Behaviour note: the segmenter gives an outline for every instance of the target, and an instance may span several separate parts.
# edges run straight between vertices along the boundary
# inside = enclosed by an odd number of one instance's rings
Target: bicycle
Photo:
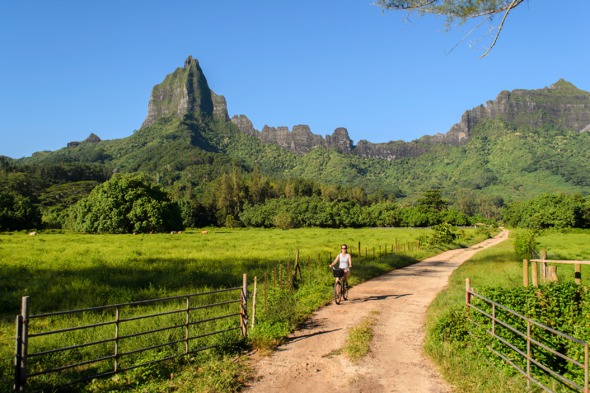
[[[348,300],[348,283],[343,282],[342,278],[344,275],[344,269],[336,268],[337,267],[332,267],[333,272],[333,276],[336,278],[333,289],[334,291],[334,296],[335,304],[339,305],[342,299]]]

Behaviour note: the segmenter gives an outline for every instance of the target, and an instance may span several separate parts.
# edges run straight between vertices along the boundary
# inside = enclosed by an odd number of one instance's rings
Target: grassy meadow
[[[37,313],[132,301],[190,292],[202,289],[241,286],[243,272],[247,273],[251,279],[289,261],[293,264],[298,249],[301,263],[321,261],[327,265],[338,251],[341,243],[349,243],[356,258],[360,241],[364,257],[379,253],[379,246],[405,245],[410,242],[414,245],[417,237],[425,230],[369,229],[306,229],[285,231],[269,229],[208,229],[207,235],[196,231],[188,231],[178,234],[118,235],[91,235],[64,233],[43,233],[33,236],[23,233],[0,234],[0,315],[11,320],[20,308],[20,296],[31,296],[32,311]],[[416,250],[412,257],[421,258],[427,250]]]
[[[511,233],[510,239],[494,247],[481,251],[454,271],[449,280],[448,288],[439,294],[428,309],[426,350],[435,360],[447,380],[452,382],[462,392],[521,392],[526,390],[526,381],[521,377],[508,376],[486,362],[485,358],[494,355],[489,353],[473,353],[466,349],[441,341],[435,334],[442,328],[438,325],[443,317],[465,303],[465,279],[470,277],[472,286],[476,292],[482,287],[496,287],[507,288],[523,286],[523,270],[522,261],[515,260],[513,240],[517,230]],[[576,231],[571,233],[547,232],[537,238],[540,248],[546,250],[548,259],[563,260],[590,260],[590,231]],[[559,282],[574,282],[574,267],[559,265],[558,270]],[[590,266],[582,266],[582,285],[588,286],[590,282]]]
[[[199,230],[191,230],[178,234],[112,235],[90,235],[56,232],[42,232],[33,237],[23,232],[0,233],[0,357],[3,386],[11,385],[12,371],[11,366],[14,349],[14,319],[20,309],[21,296],[30,296],[30,311],[34,314],[129,302],[230,287],[241,286],[243,272],[248,274],[251,293],[253,277],[257,276],[260,286],[266,272],[269,288],[268,306],[258,302],[256,324],[249,334],[250,347],[271,349],[279,344],[284,336],[320,306],[330,301],[332,277],[328,265],[339,251],[341,243],[347,243],[353,255],[352,285],[396,268],[408,265],[440,251],[418,247],[418,239],[429,233],[429,229],[318,229],[314,228],[289,230],[208,228],[205,235]],[[179,379],[159,381],[153,374],[170,375],[167,367],[206,387],[204,391],[232,391],[238,388],[244,373],[243,362],[235,359],[236,354],[222,354],[198,365],[188,362],[178,369],[182,361],[146,373],[133,373],[121,391],[132,391],[133,383],[148,391],[160,391],[165,388],[157,383],[165,383],[167,391],[191,391],[191,383],[183,385]],[[460,238],[455,246],[466,246],[483,240],[490,235],[488,229],[457,229]],[[279,283],[286,282],[287,273],[293,266],[297,253],[303,271],[296,289],[280,288]],[[207,367],[231,370],[205,382]],[[116,385],[93,384],[84,391],[117,390]],[[156,387],[145,387],[154,382]]]

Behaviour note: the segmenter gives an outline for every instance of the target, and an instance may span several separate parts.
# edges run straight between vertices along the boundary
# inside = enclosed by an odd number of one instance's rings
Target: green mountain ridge
[[[409,205],[430,189],[438,189],[453,203],[460,203],[466,196],[486,198],[497,206],[545,193],[561,192],[588,195],[590,190],[590,134],[590,94],[563,80],[545,89],[501,92],[496,100],[466,112],[461,120],[445,135],[426,136],[411,142],[400,141],[378,144],[362,141],[354,145],[343,128],[324,138],[313,135],[306,127],[269,129],[259,132],[250,127],[244,115],[229,119],[224,98],[212,92],[196,60],[189,56],[183,68],[177,69],[153,89],[144,125],[128,137],[114,140],[102,140],[93,134],[86,140],[52,152],[40,152],[18,160],[0,156],[0,167],[5,175],[4,184],[14,184],[15,172],[35,173],[42,177],[36,191],[29,192],[37,199],[50,200],[55,186],[63,193],[63,185],[69,183],[84,196],[92,182],[99,182],[118,172],[144,172],[179,197],[210,205],[219,204],[215,190],[233,177],[234,181],[251,182],[250,189],[258,179],[273,188],[298,187],[303,194],[325,193],[333,186],[336,193],[357,189],[368,195],[382,195]]]

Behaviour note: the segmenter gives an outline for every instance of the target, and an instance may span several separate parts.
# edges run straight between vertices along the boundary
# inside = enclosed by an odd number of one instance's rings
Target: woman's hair
[[[341,247],[341,248],[344,247],[347,249],[348,248],[346,244],[342,244]]]

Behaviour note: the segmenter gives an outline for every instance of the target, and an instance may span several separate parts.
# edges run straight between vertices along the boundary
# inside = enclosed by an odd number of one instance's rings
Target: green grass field
[[[341,243],[349,243],[356,258],[360,241],[363,258],[385,251],[385,246],[404,246],[409,242],[413,243],[424,230],[372,229],[306,229],[285,231],[269,229],[209,229],[205,236],[198,231],[188,231],[181,234],[125,235],[41,234],[33,237],[23,233],[0,234],[0,315],[12,319],[19,309],[21,296],[30,295],[34,312],[44,312],[139,300],[207,288],[215,288],[241,285],[242,273],[247,273],[251,279],[289,261],[293,264],[298,249],[301,263],[321,261],[327,265],[336,254]],[[416,250],[412,255],[418,258],[427,251]]]
[[[297,253],[303,274],[297,290],[273,288],[269,292],[268,310],[263,310],[259,301],[256,327],[250,332],[251,346],[273,348],[284,336],[313,311],[330,300],[332,278],[328,266],[338,252],[342,243],[347,243],[352,254],[354,267],[351,281],[353,285],[390,270],[410,264],[441,250],[419,248],[417,239],[429,233],[429,229],[300,229],[292,230],[207,228],[208,234],[201,234],[200,230],[187,231],[180,234],[126,235],[88,235],[68,233],[39,233],[36,237],[24,233],[0,233],[0,356],[3,385],[9,386],[12,375],[11,366],[14,349],[14,318],[19,311],[22,296],[29,296],[31,314],[83,308],[170,296],[241,285],[243,272],[248,274],[251,292],[254,275],[260,284],[266,272],[269,287],[278,281],[286,282],[286,272],[293,267]],[[459,242],[464,246],[486,239],[488,231],[461,228]],[[234,370],[236,374],[223,381],[215,377],[204,385],[213,386],[221,383],[224,388],[218,391],[229,391],[227,385],[238,386],[244,371]],[[243,363],[223,356],[206,360],[214,368],[229,362],[236,366]],[[206,378],[202,372],[196,372],[190,363],[175,372],[189,373],[191,378]],[[183,391],[177,381],[166,381],[168,391]],[[151,383],[155,378],[138,378]],[[128,382],[124,391],[131,389]]]
[[[409,264],[441,251],[417,248],[416,239],[429,231],[424,229],[301,229],[288,231],[259,229],[209,229],[207,235],[195,230],[180,234],[132,235],[85,235],[66,233],[41,233],[33,237],[25,233],[0,233],[0,302],[2,318],[0,328],[0,356],[3,386],[11,386],[14,345],[14,317],[19,311],[21,295],[30,295],[32,313],[50,312],[161,297],[240,285],[243,273],[248,273],[251,290],[253,277],[257,275],[259,283],[266,272],[270,286],[274,272],[284,276],[288,265],[292,268],[297,252],[303,269],[303,280],[297,291],[276,290],[277,299],[269,302],[270,313],[291,312],[290,322],[282,325],[268,322],[259,306],[258,324],[250,333],[252,345],[269,345],[268,336],[279,339],[313,310],[331,300],[331,279],[327,266],[338,251],[341,243],[347,243],[354,254],[353,285],[389,270]],[[192,392],[198,384],[204,391],[237,392],[247,374],[247,365],[242,356],[230,353],[200,358],[198,362],[181,360],[158,368],[122,376],[118,381],[108,380],[91,384],[81,391],[159,391]],[[491,249],[483,250],[456,270],[450,278],[448,289],[441,293],[429,307],[427,328],[430,332],[449,310],[464,303],[465,278],[469,277],[475,290],[488,286],[508,288],[522,285],[522,262],[514,257],[513,232],[511,239]],[[426,349],[435,360],[447,379],[464,392],[521,392],[526,383],[520,378],[506,375],[468,354],[427,336]],[[538,238],[540,248],[545,249],[549,259],[590,260],[590,231],[579,231],[570,233],[546,233]],[[460,241],[465,246],[485,239],[474,230],[465,230]],[[573,267],[560,266],[557,271],[561,281],[573,281]],[[582,270],[583,286],[590,282],[590,267],[584,266]],[[166,377],[166,373],[178,375],[174,379]]]

